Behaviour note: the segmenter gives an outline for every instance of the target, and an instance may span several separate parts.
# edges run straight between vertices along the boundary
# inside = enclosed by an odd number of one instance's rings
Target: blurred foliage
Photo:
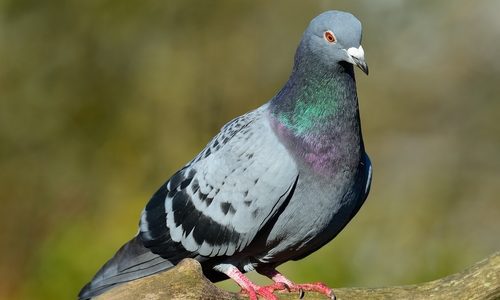
[[[364,22],[364,46],[371,72],[369,77],[357,74],[365,141],[375,169],[371,195],[360,213],[336,240],[303,261],[287,263],[280,269],[297,281],[323,280],[334,286],[403,284],[432,279],[458,270],[499,249],[500,139],[500,61],[497,57],[500,49],[500,2],[494,0],[441,2],[400,0],[394,1],[192,1],[126,1],[108,0],[64,1],[0,0],[0,224],[2,240],[0,271],[0,299],[73,299],[80,288],[118,247],[135,234],[140,211],[152,193],[178,168],[193,157],[226,121],[264,103],[281,87],[289,74],[295,47],[310,19],[324,10],[335,8],[353,12]]]

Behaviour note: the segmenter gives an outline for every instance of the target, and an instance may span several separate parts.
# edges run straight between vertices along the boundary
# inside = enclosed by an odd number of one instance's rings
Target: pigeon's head
[[[300,57],[308,64],[320,64],[329,68],[338,68],[343,64],[348,63],[358,66],[364,73],[368,74],[368,68],[364,58],[364,51],[361,45],[362,33],[362,27],[360,22],[356,17],[349,13],[338,11],[328,11],[321,14],[312,20],[305,32],[298,50],[297,55],[307,57]]]

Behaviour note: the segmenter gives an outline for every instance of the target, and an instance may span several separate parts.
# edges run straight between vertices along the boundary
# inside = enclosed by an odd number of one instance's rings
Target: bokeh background
[[[324,281],[332,286],[373,286],[407,284],[434,279],[462,269],[500,249],[500,58],[500,1],[422,1],[400,0],[366,1],[249,1],[140,1],[106,0],[66,1],[0,0],[0,299],[74,299],[80,288],[119,247],[136,233],[140,211],[152,193],[177,169],[193,157],[225,122],[264,103],[282,86],[289,74],[295,48],[309,20],[322,11],[334,8],[353,12],[364,22],[364,46],[371,76],[357,75],[365,142],[374,166],[374,178],[370,198],[351,224],[330,244],[302,261],[287,263],[280,269],[296,281]]]

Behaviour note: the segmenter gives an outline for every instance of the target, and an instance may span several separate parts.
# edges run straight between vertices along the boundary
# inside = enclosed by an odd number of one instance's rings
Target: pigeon
[[[199,261],[205,276],[214,282],[232,278],[251,299],[277,299],[273,292],[277,290],[285,290],[297,292],[316,291],[334,299],[333,290],[321,283],[303,284],[294,283],[275,269],[287,261],[301,259],[322,247],[336,236],[358,212],[369,192],[372,174],[371,162],[365,151],[361,129],[354,65],[368,75],[368,69],[361,44],[362,28],[360,21],[350,13],[338,11],[327,11],[314,18],[307,27],[297,48],[290,77],[279,92],[262,106],[227,123],[199,154],[163,184],[151,198],[141,213],[138,234],[124,245],[117,252],[79,293],[79,299],[90,299],[117,285],[170,269],[187,257]],[[259,286],[250,281],[244,274],[254,270],[275,282],[268,286]]]

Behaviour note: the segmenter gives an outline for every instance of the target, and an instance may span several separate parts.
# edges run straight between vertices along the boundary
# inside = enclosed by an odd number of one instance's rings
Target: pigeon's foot
[[[336,299],[335,295],[332,289],[320,282],[316,283],[296,284],[289,286],[290,291],[298,291],[300,294],[302,299],[303,295],[303,291],[312,291],[320,293],[325,295],[331,299],[334,300]]]
[[[304,291],[312,291],[320,293],[325,295],[331,299],[335,300],[336,298],[333,290],[326,285],[322,283],[316,283],[296,284],[291,281],[284,276],[276,270],[272,268],[261,268],[256,270],[261,274],[269,278],[275,282],[275,284],[269,287],[276,286],[282,284],[283,288],[280,290],[286,290],[290,292],[298,292],[301,300],[304,295]]]
[[[272,284],[274,285],[260,287],[262,286],[253,285],[252,289],[248,289],[246,290],[242,288],[241,293],[247,294],[248,295],[250,300],[256,300],[260,298],[257,296],[261,296],[263,299],[270,300],[278,300],[278,297],[273,294],[273,291],[286,289],[285,285],[281,284]]]
[[[261,299],[270,300],[277,300],[279,299],[272,293],[276,290],[281,290],[286,289],[286,285],[282,283],[276,283],[270,286],[266,286],[262,287],[257,285],[252,282],[242,273],[241,273],[236,267],[232,266],[224,273],[234,280],[241,288],[241,293],[247,294],[250,300],[258,300],[260,295]]]

